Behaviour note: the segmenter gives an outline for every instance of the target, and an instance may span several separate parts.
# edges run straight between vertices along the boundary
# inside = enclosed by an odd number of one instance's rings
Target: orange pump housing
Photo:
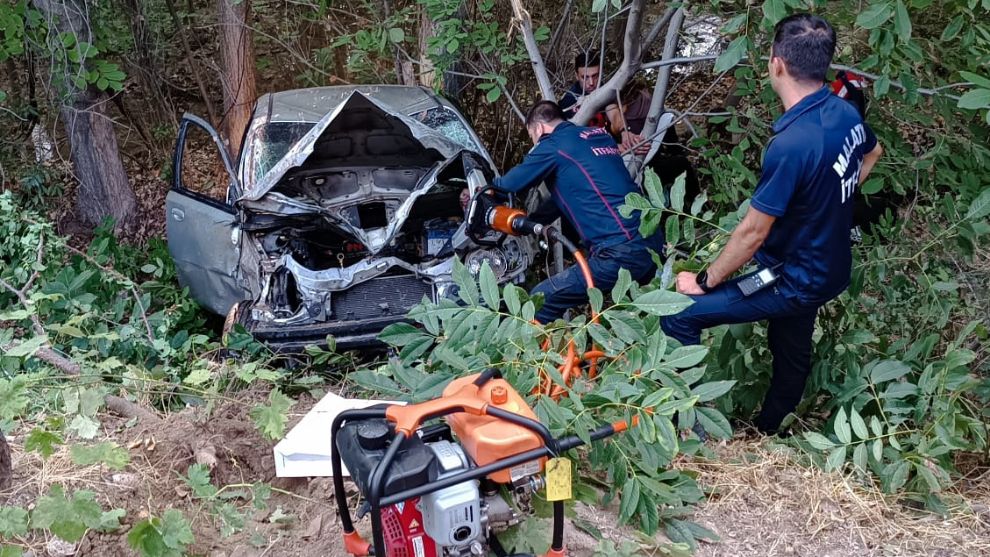
[[[465,413],[447,415],[446,420],[466,452],[479,467],[533,449],[543,447],[543,441],[539,435],[524,427],[487,415],[473,415]],[[478,396],[492,406],[535,420],[537,416],[520,395],[503,379],[492,379],[479,389]],[[546,457],[493,473],[488,476],[494,482],[504,484],[512,483],[513,479],[543,472]],[[451,396],[478,376],[472,375],[454,380],[444,389],[444,396]]]

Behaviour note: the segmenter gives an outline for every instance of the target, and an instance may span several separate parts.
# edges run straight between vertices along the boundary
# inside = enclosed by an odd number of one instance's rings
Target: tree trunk
[[[67,61],[52,65],[53,72],[64,71],[64,75],[53,75],[54,83],[64,83],[63,99],[60,111],[70,145],[70,156],[79,186],[76,206],[78,215],[83,222],[95,227],[107,217],[112,217],[118,231],[130,224],[136,210],[136,199],[121,160],[112,120],[106,114],[107,95],[90,87],[80,89],[70,84],[81,68]],[[57,45],[52,45],[52,52],[60,52],[64,50],[58,36],[64,33],[74,33],[78,43],[93,43],[89,18],[90,8],[83,0],[35,0],[34,4],[45,14],[53,41],[59,41]]]
[[[1,429],[0,431],[0,490],[5,490],[10,487],[12,480],[12,461],[9,446]]]
[[[222,83],[224,96],[224,111],[222,129],[231,157],[235,160],[239,153],[244,133],[250,120],[252,108],[256,98],[255,71],[255,57],[253,47],[253,36],[248,23],[250,19],[250,0],[219,0],[219,18],[221,30],[221,51],[223,63]]]

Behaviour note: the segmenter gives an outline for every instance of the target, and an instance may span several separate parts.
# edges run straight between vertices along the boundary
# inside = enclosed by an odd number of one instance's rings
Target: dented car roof
[[[404,114],[408,114],[443,105],[430,91],[419,87],[392,85],[346,85],[291,90],[266,94],[258,99],[256,115],[260,116],[266,112],[270,113],[269,122],[318,122],[331,110],[355,91]]]

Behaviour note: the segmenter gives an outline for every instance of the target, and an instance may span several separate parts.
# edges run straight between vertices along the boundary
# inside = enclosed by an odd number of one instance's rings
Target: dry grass
[[[678,467],[698,473],[698,482],[710,495],[692,519],[721,535],[721,542],[700,544],[698,557],[813,556],[817,557],[888,556],[990,556],[990,470],[973,462],[958,463],[966,472],[952,495],[960,503],[951,515],[944,518],[911,510],[852,477],[804,466],[798,453],[770,441],[737,438],[714,447],[714,458],[685,460]],[[118,473],[97,465],[82,467],[73,464],[67,446],[61,446],[48,460],[22,450],[24,432],[11,440],[15,479],[13,487],[0,495],[0,505],[29,507],[55,483],[63,484],[68,492],[83,488],[94,491],[104,508],[122,507],[129,512],[122,533],[89,536],[78,548],[77,555],[132,556],[121,534],[148,511],[156,513],[169,506],[183,509],[191,519],[198,515],[176,476],[185,468],[166,447],[131,449],[132,459],[126,470]],[[322,516],[322,535],[314,539],[303,535],[305,520],[295,529],[274,534],[270,555],[341,555],[336,521],[325,482],[316,481],[296,485],[311,502],[289,496],[272,502],[301,517]],[[207,555],[241,555],[234,546],[250,551],[244,539],[222,539],[201,518],[196,520],[197,550]],[[596,526],[605,537],[617,542],[635,537],[629,527],[616,527],[615,505],[609,508],[578,508],[578,517]],[[584,557],[592,555],[598,541],[570,526],[567,541],[571,556]],[[10,540],[37,555],[46,555],[51,537],[34,531],[28,539]],[[120,445],[127,445],[138,432],[121,430],[108,432]]]
[[[851,477],[802,466],[792,449],[763,440],[738,439],[717,446],[713,460],[693,460],[682,467],[699,473],[698,482],[712,494],[695,516],[696,521],[714,529],[722,538],[721,543],[704,545],[697,554],[703,556],[772,556],[776,555],[839,556],[969,556],[990,555],[990,473],[985,468],[957,485],[966,491],[953,494],[960,503],[948,518],[911,510],[891,498]]]

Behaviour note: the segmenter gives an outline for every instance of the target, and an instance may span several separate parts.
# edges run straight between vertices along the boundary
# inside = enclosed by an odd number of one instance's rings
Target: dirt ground
[[[10,436],[14,470],[13,488],[0,494],[0,506],[29,506],[54,483],[62,483],[68,491],[79,489],[93,490],[104,509],[125,508],[122,531],[103,535],[90,531],[76,547],[59,546],[49,534],[11,541],[25,546],[29,555],[129,556],[135,554],[126,544],[128,527],[151,513],[159,517],[167,508],[179,508],[191,522],[196,539],[190,554],[214,557],[311,556],[343,557],[329,479],[275,479],[271,443],[260,436],[247,414],[250,407],[265,397],[264,393],[250,391],[220,402],[208,415],[204,409],[189,409],[163,417],[160,421],[128,426],[122,418],[103,416],[104,437],[130,449],[131,463],[121,472],[98,465],[83,467],[74,465],[65,446],[48,459],[23,451],[24,429]],[[701,544],[696,554],[702,557],[755,556],[990,556],[990,471],[975,469],[959,486],[960,510],[947,518],[912,512],[850,478],[800,466],[789,449],[765,440],[736,439],[713,446],[714,458],[683,461],[678,466],[697,472],[699,484],[710,494],[693,519],[721,535],[721,542]],[[242,531],[225,538],[203,504],[193,499],[181,476],[195,460],[210,462],[215,457],[211,479],[218,486],[266,481],[274,488],[266,509],[249,515]],[[584,529],[569,524],[567,542],[571,556],[591,556],[600,542],[588,530],[616,543],[635,538],[631,529],[617,527],[615,509],[600,509],[579,505],[576,512]],[[294,424],[316,402],[305,394],[292,411]],[[644,545],[644,554],[657,554],[654,544]],[[367,529],[367,519],[358,528]]]

